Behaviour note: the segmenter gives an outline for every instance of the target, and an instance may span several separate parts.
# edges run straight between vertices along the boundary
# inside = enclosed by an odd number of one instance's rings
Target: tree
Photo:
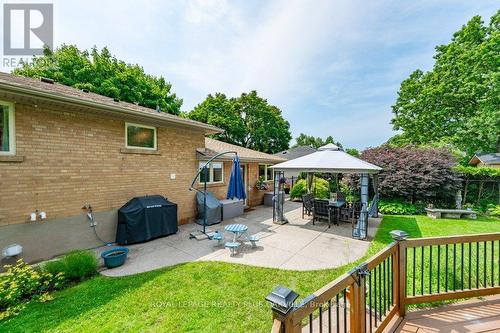
[[[329,136],[324,140],[320,137],[316,137],[312,136],[302,133],[300,133],[298,137],[296,139],[296,143],[293,147],[302,146],[311,146],[315,148],[318,148],[324,145],[331,143],[336,145],[341,148],[342,148],[342,144],[339,142],[334,140],[333,136]]]
[[[239,97],[228,99],[224,94],[218,93],[214,95],[208,95],[206,99],[186,115],[188,118],[217,126],[225,130],[225,133],[213,135],[215,138],[226,142],[235,144],[252,149],[268,153],[275,153],[287,149],[291,138],[291,134],[289,128],[289,124],[283,117],[281,111],[278,107],[271,105],[264,99],[258,96],[256,91],[251,91],[249,94],[243,93]]]
[[[385,145],[368,149],[362,152],[361,157],[362,159],[379,166],[384,169],[379,174],[380,181],[379,186],[380,192],[382,197],[391,198],[403,198],[414,203],[418,201],[452,201],[457,191],[461,186],[461,181],[453,169],[456,164],[456,160],[452,153],[446,148],[432,148],[412,146],[398,147]]]
[[[500,10],[491,19],[489,26],[485,26],[479,16],[475,16],[455,34],[449,44],[436,47],[435,64],[432,70],[425,73],[420,70],[414,71],[401,85],[396,103],[392,108],[394,115],[392,122],[395,129],[404,131],[391,143],[402,144],[422,144],[434,142],[442,142],[449,143],[466,152],[469,156],[478,151],[491,152],[500,150]]]
[[[355,148],[348,148],[344,151],[348,154],[352,156],[359,157],[360,157],[360,151]]]
[[[89,52],[85,50],[81,51],[75,45],[63,45],[53,51],[45,47],[43,56],[35,58],[32,63],[24,63],[22,67],[14,69],[13,74],[30,77],[45,77],[53,79],[59,83],[81,89],[86,89],[95,93],[151,108],[159,106],[162,111],[179,115],[182,102],[171,90],[171,85],[162,77],[145,74],[143,68],[138,65],[127,64],[113,56],[106,47],[99,52],[95,47]]]
[[[191,112],[186,115],[188,118],[216,126],[225,130],[224,133],[214,135],[214,138],[226,142],[234,144],[241,144],[244,140],[247,131],[244,120],[234,106],[234,102],[229,99],[222,93],[217,93],[214,95],[209,94],[205,100],[194,108]]]

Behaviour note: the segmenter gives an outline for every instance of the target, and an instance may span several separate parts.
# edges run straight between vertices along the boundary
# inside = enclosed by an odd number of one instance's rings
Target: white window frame
[[[273,165],[274,164],[259,164],[259,177],[261,177],[260,174],[260,166],[264,166],[265,173],[264,174],[264,181],[266,182],[273,181],[272,176],[271,179],[267,179],[268,169],[269,167]]]
[[[16,153],[16,148],[15,137],[16,139],[15,130],[15,110],[14,103],[4,101],[0,101],[0,105],[9,107],[8,108],[9,116],[9,151],[5,152],[6,151],[0,151],[0,155],[15,155]]]
[[[143,150],[156,151],[157,149],[157,128],[153,126],[149,126],[141,124],[135,123],[125,122],[125,145],[127,149],[139,149]],[[154,146],[153,148],[147,147],[129,146],[128,143],[128,126],[132,126],[144,128],[149,129],[153,129],[154,131]]]
[[[209,173],[208,171],[209,182],[208,180],[206,184],[223,184],[224,182],[224,162],[222,161],[212,161],[208,166]],[[213,163],[220,163],[222,167],[221,169],[222,169],[221,181],[213,181]],[[199,169],[200,171],[203,167],[207,162],[208,161],[200,161],[199,164]],[[199,179],[199,184],[203,184],[206,182],[201,181],[201,173]]]

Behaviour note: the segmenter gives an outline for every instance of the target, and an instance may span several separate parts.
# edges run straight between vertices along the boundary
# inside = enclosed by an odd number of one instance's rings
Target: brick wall
[[[204,146],[204,134],[200,131],[172,127],[158,128],[157,135],[158,155],[132,154],[119,152],[125,146],[125,121],[88,113],[70,112],[54,107],[35,106],[17,103],[15,110],[17,155],[25,157],[22,163],[8,162],[0,162],[0,226],[27,222],[30,213],[37,209],[46,212],[49,219],[81,214],[81,208],[84,203],[90,203],[97,212],[118,208],[135,195],[160,194],[177,203],[180,224],[185,223],[195,216],[194,192],[187,191],[191,180],[197,170],[196,149]],[[172,173],[176,174],[176,180],[169,179]]]

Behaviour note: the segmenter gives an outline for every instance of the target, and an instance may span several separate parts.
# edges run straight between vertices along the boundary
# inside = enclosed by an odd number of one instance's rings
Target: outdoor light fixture
[[[8,258],[17,256],[21,254],[23,250],[22,246],[18,244],[11,244],[4,248],[3,247],[2,253],[3,257]]]
[[[293,308],[295,300],[300,296],[292,290],[283,286],[276,286],[272,291],[265,299],[272,304],[272,309],[277,312],[281,314],[285,315]]]
[[[46,212],[42,211],[35,210],[35,212],[30,213],[30,220],[31,222],[35,222],[39,219],[38,218],[41,220],[45,220],[47,217]]]
[[[410,235],[406,232],[401,230],[394,230],[390,232],[390,234],[395,241],[405,240]]]

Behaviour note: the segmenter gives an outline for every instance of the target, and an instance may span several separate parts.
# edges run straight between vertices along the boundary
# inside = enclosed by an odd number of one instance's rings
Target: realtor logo
[[[38,3],[34,4],[3,4],[3,49],[4,55],[28,56],[35,55],[42,55],[44,45],[52,49],[53,45],[53,4],[43,4]]]

